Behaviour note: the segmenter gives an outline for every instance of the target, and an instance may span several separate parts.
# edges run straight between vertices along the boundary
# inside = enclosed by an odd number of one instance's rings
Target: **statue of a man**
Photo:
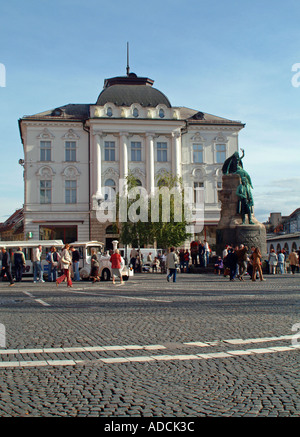
[[[244,149],[241,149],[242,153],[242,157],[241,155],[240,157],[238,152],[236,152],[228,158],[225,161],[223,165],[222,170],[223,174],[228,174],[232,173],[239,174],[241,178],[245,177],[247,181],[251,188],[253,188],[251,179],[249,174],[243,169],[243,165],[242,160],[245,156]]]
[[[245,218],[246,214],[248,215],[249,223],[250,224],[255,224],[252,220],[253,205],[254,205],[251,189],[246,177],[241,177],[241,183],[237,188],[237,189],[236,193],[239,198],[238,206],[238,210],[237,212],[242,215],[242,223],[245,224]]]

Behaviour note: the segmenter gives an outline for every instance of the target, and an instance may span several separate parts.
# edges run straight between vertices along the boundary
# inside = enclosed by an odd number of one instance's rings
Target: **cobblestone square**
[[[0,322],[5,328],[5,347],[0,347],[0,373],[1,381],[0,416],[5,417],[219,417],[270,417],[299,416],[299,351],[296,325],[299,321],[299,275],[266,275],[266,282],[257,281],[231,282],[226,278],[212,274],[179,274],[176,283],[167,283],[165,274],[137,274],[122,286],[107,282],[93,283],[82,281],[68,289],[65,283],[57,287],[52,283],[34,283],[26,279],[10,288],[6,282],[0,283]]]

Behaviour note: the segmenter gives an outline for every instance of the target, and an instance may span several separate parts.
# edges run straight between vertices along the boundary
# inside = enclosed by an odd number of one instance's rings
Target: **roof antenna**
[[[130,72],[129,63],[129,44],[127,41],[127,66],[126,71],[128,77],[129,75],[129,70]]]

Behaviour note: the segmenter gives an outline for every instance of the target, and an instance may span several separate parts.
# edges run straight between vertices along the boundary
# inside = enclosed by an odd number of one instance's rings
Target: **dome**
[[[170,108],[171,106],[170,102],[164,94],[158,90],[152,87],[154,81],[148,78],[139,77],[134,73],[130,73],[129,75],[125,76],[106,79],[104,84],[104,88],[97,100],[96,104],[102,106],[109,102],[114,104],[117,106],[130,106],[134,103],[138,103],[143,107],[155,107],[160,104],[165,105]]]

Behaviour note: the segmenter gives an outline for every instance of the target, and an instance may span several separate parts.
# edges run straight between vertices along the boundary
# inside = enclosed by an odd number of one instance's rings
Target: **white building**
[[[65,241],[86,240],[101,240],[110,245],[111,240],[119,236],[110,234],[109,223],[99,223],[96,217],[97,199],[101,196],[104,186],[118,187],[119,178],[125,178],[131,171],[150,194],[156,184],[156,176],[165,171],[181,176],[184,184],[194,188],[204,186],[205,200],[205,224],[203,236],[214,243],[214,231],[219,219],[220,208],[217,191],[221,186],[222,176],[221,167],[225,159],[238,150],[238,134],[245,124],[184,107],[172,107],[167,97],[153,86],[153,80],[129,73],[125,76],[105,79],[104,87],[95,104],[68,104],[45,112],[23,117],[18,121],[24,150],[24,178],[25,188],[24,211],[24,227],[25,237],[31,231],[33,239],[54,239],[61,238]]]

